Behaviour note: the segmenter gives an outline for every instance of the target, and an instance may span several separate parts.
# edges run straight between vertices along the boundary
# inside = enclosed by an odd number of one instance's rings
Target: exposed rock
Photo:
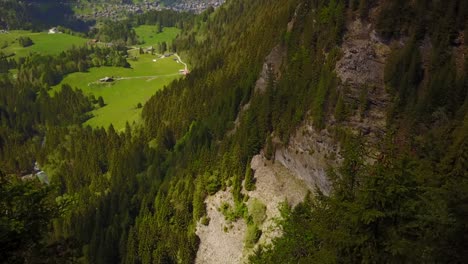
[[[384,78],[384,69],[386,60],[391,51],[390,47],[381,40],[373,29],[371,24],[363,23],[358,19],[349,24],[344,39],[342,47],[343,55],[336,65],[336,72],[342,83],[339,88],[343,93],[345,101],[358,104],[362,93],[367,89],[367,109],[363,115],[354,112],[346,121],[344,125],[350,128],[357,133],[365,135],[369,141],[375,142],[382,138],[385,133],[386,121],[386,109],[390,102],[390,98],[385,89]]]
[[[341,82],[338,88],[342,91],[345,101],[349,104],[358,104],[362,93],[367,90],[367,109],[363,115],[356,112],[351,114],[342,125],[363,136],[370,142],[377,142],[385,135],[386,121],[386,110],[391,100],[385,90],[384,77],[384,66],[391,48],[379,38],[370,24],[363,23],[358,19],[349,24],[344,39],[342,47],[343,55],[336,65],[336,73]],[[316,131],[308,120],[304,123],[290,139],[287,146],[278,146],[274,158],[283,165],[295,175],[301,179],[311,188],[317,187],[327,195],[330,191],[331,187],[326,174],[327,168],[338,166],[342,161],[339,144],[333,138],[327,130]],[[326,125],[331,130],[336,125],[333,118],[329,118]]]
[[[324,130],[317,132],[312,125],[306,122],[297,131],[291,138],[287,146],[277,148],[275,155],[275,160],[283,165],[297,177],[304,181],[310,189],[315,189],[317,186],[323,193],[327,194],[332,190],[326,174],[326,170],[331,166],[335,166],[340,163],[342,159],[339,153],[340,148],[337,142],[334,141],[328,131]]]
[[[255,86],[255,92],[263,93],[267,87],[268,83],[268,80],[270,76],[275,80],[280,79],[280,69],[286,54],[285,48],[280,45],[276,45],[272,50],[266,57],[263,65],[262,70],[258,79]]]
[[[362,24],[360,20],[357,20],[349,25],[348,30],[344,38],[344,41],[342,46],[343,56],[336,64],[336,72],[338,76],[344,83],[348,83],[354,85],[362,85],[371,83],[377,86],[383,86],[383,71],[386,58],[390,51],[390,48],[385,44],[380,41],[375,32],[371,29],[371,25]]]
[[[242,258],[244,245],[243,244],[244,236],[246,228],[246,222],[242,219],[232,223],[227,223],[223,214],[218,210],[224,202],[228,202],[233,206],[234,202],[230,190],[216,192],[216,195],[210,196],[205,200],[207,212],[207,215],[210,219],[209,224],[206,226],[198,222],[196,233],[200,239],[200,244],[195,262],[195,263],[206,264],[212,264],[224,263],[229,264],[240,263]],[[227,227],[227,232],[224,231],[225,227]]]
[[[286,201],[290,206],[294,206],[303,200],[308,191],[311,191],[303,181],[291,174],[291,172],[279,163],[273,163],[267,160],[261,155],[257,155],[252,158],[251,164],[251,168],[255,171],[254,176],[256,180],[256,187],[255,191],[245,192],[249,195],[250,199],[254,198],[260,200],[266,207],[266,218],[262,226],[261,225],[262,235],[258,243],[263,245],[271,243],[272,239],[281,235],[282,233],[280,228],[275,221],[280,218],[280,204]]]

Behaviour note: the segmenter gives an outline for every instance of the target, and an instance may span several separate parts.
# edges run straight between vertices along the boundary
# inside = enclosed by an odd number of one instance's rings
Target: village
[[[99,9],[97,5],[91,9],[94,9],[89,13],[75,15],[78,19],[89,20],[104,18],[105,19],[117,20],[125,18],[129,14],[140,14],[148,11],[155,10],[159,11],[164,10],[173,10],[179,12],[190,12],[198,14],[210,7],[216,8],[222,5],[225,0],[208,0],[204,1],[198,0],[194,0],[178,1],[173,4],[168,5],[164,5],[157,1],[148,1],[146,0],[141,3],[121,4],[107,3],[99,4]]]

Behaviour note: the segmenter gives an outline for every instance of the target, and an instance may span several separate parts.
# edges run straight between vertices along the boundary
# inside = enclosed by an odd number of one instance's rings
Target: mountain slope
[[[184,30],[174,43],[175,50],[189,57],[193,71],[185,78],[174,82],[153,96],[143,107],[143,124],[139,127],[128,126],[119,134],[112,126],[107,129],[92,129],[80,125],[83,115],[92,105],[81,93],[66,89],[62,97],[47,98],[46,84],[36,77],[42,68],[58,68],[64,62],[58,58],[31,57],[19,72],[17,82],[7,76],[0,79],[7,92],[0,109],[2,118],[1,157],[12,171],[30,163],[33,155],[49,174],[62,199],[70,202],[70,209],[52,223],[51,241],[73,240],[83,263],[172,263],[215,262],[229,250],[215,246],[217,234],[236,247],[229,259],[234,263],[245,260],[254,263],[381,263],[426,262],[459,263],[466,259],[466,227],[468,128],[468,88],[466,76],[466,0],[433,1],[372,0],[364,1],[326,0],[236,0],[194,18],[192,28]],[[97,50],[83,49],[65,53],[71,58],[82,58],[86,63]],[[105,49],[99,52],[103,58],[126,53]]]

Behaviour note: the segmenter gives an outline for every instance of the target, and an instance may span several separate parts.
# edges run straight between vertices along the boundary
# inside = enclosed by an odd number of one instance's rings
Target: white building
[[[59,33],[58,29],[56,27],[52,27],[54,28],[49,29],[48,34],[54,34]]]

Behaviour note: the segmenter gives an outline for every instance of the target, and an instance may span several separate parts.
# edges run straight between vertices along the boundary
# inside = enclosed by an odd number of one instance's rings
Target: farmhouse
[[[151,46],[145,49],[144,50],[145,53],[150,53],[151,55],[154,51],[154,50],[153,46]]]
[[[101,82],[112,82],[115,80],[111,77],[107,77],[107,76],[99,80]]]
[[[189,73],[190,72],[186,69],[183,69],[179,70],[179,73],[184,75],[188,75]]]
[[[54,34],[59,33],[58,29],[56,28],[58,27],[54,27],[50,29],[49,28],[48,34]]]

